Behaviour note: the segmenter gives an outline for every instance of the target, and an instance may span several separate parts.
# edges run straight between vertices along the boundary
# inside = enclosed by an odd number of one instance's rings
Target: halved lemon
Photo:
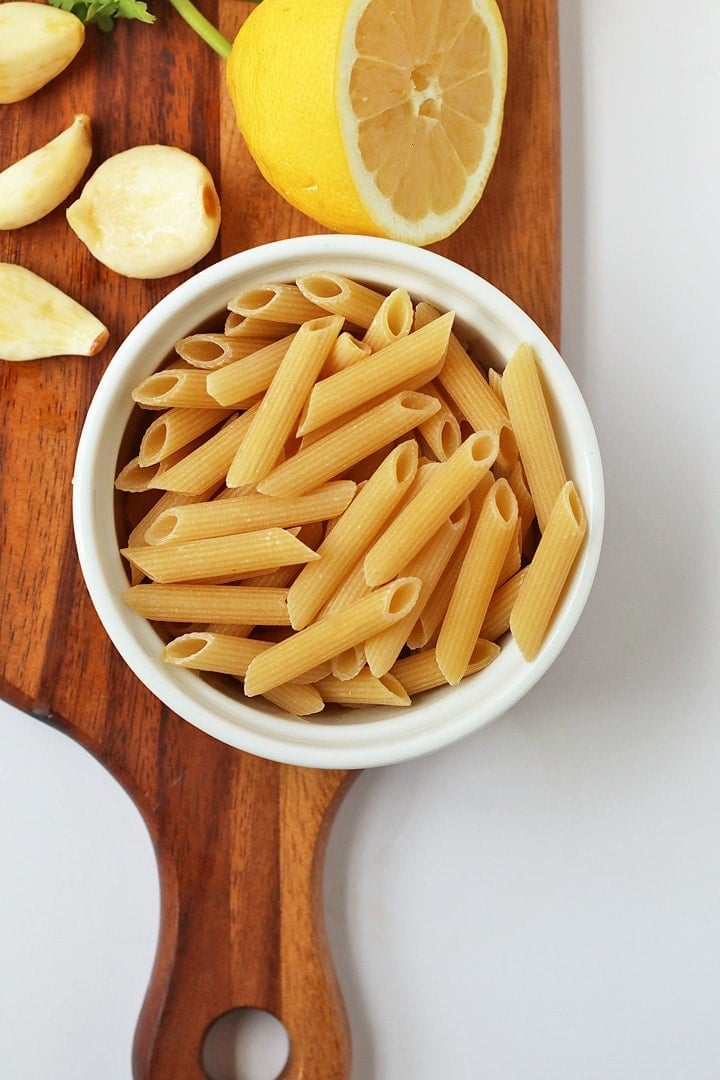
[[[478,204],[495,159],[501,133],[507,74],[507,45],[504,24],[495,0],[261,0],[236,35],[227,67],[228,86],[243,137],[264,178],[287,200],[311,218],[334,231],[368,233],[426,245],[450,235]]]

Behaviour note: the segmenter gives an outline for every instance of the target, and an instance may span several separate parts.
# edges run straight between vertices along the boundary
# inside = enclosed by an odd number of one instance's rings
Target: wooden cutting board
[[[213,1020],[234,1006],[266,1007],[283,1021],[290,1035],[291,1055],[283,1078],[337,1080],[351,1073],[348,1027],[328,952],[321,909],[322,864],[329,826],[354,774],[280,766],[228,748],[173,715],[145,690],[116,654],[93,612],[80,575],[71,525],[71,480],[76,447],[87,404],[113,351],[137,320],[186,275],[153,282],[126,281],[95,262],[69,230],[62,207],[39,223],[0,235],[0,259],[25,265],[68,291],[103,319],[112,335],[101,356],[0,364],[0,696],[28,713],[28,723],[44,720],[83,744],[120,781],[142,813],[155,843],[161,883],[161,927],[156,963],[131,1052],[137,1080],[200,1080],[202,1037]],[[224,210],[220,242],[202,265],[268,240],[323,231],[284,203],[260,178],[237,133],[224,87],[224,65],[166,4],[155,1],[156,25],[119,24],[112,34],[89,29],[85,45],[69,69],[32,98],[0,109],[0,169],[52,138],[81,110],[93,118],[95,165],[133,144],[160,142],[182,146],[206,162],[216,178]],[[560,275],[558,42],[555,0],[500,0],[509,38],[509,82],[503,139],[495,167],[479,208],[458,232],[435,248],[490,280],[515,299],[557,343],[559,335]],[[231,39],[253,6],[236,0],[207,0],[202,10]]]

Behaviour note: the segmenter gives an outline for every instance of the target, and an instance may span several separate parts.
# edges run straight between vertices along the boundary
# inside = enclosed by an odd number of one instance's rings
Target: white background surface
[[[457,745],[424,760],[362,774],[340,811],[327,858],[326,901],[333,950],[353,1026],[356,1080],[712,1080],[720,1076],[720,760],[718,424],[718,346],[720,206],[720,5],[714,0],[560,1],[564,156],[564,352],[593,413],[604,458],[608,501],[605,552],[593,595],[574,637],[543,683],[505,718]],[[141,819],[120,789],[84,751],[50,729],[0,704],[0,1075],[20,1080],[130,1080],[129,1047],[156,946],[158,891],[153,853]],[[243,1080],[271,1080],[257,1069]]]

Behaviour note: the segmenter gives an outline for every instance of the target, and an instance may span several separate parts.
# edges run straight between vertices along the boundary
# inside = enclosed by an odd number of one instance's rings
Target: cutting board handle
[[[154,969],[135,1036],[132,1075],[138,1080],[207,1080],[201,1059],[205,1037],[214,1021],[238,1006],[265,1009],[280,1020],[288,1033],[290,1051],[282,1080],[341,1080],[350,1076],[350,1045],[347,1019],[327,946],[322,907],[323,863],[330,825],[354,774],[279,765],[227,748],[185,726],[174,729],[181,743],[161,759],[169,772],[160,788],[165,794],[160,804],[145,809],[157,851],[161,898],[160,934]]]

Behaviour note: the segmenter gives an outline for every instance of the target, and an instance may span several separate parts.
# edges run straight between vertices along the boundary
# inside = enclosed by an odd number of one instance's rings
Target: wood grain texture
[[[266,1007],[284,1021],[291,1036],[291,1057],[283,1076],[295,1080],[337,1080],[350,1074],[348,1029],[327,948],[321,909],[322,862],[330,823],[353,774],[284,767],[229,749],[178,719],[145,690],[115,653],[92,610],[79,572],[71,525],[71,482],[76,445],[87,405],[113,350],[139,318],[187,274],[150,283],[120,278],[94,261],[66,225],[63,206],[40,223],[0,235],[0,260],[22,263],[65,289],[101,317],[111,331],[110,344],[96,359],[72,358],[0,365],[0,693],[7,701],[65,731],[95,755],[124,786],[143,814],[155,844],[161,881],[161,927],[156,964],[136,1034],[133,1056],[135,1078],[158,1080],[202,1078],[201,1041],[210,1022],[239,1004]],[[120,24],[110,36],[91,29],[81,53],[66,72],[28,101],[0,107],[0,169],[56,135],[79,110],[91,114],[94,131],[93,167],[114,152],[145,142],[166,142],[193,151],[208,164],[218,183],[224,211],[220,241],[202,264],[268,240],[322,231],[268,190],[242,145],[225,91],[223,65],[166,5],[155,4],[156,25]],[[557,32],[554,0],[500,0],[508,32],[510,72],[505,124],[499,156],[480,207],[455,235],[435,248],[491,280],[521,304],[556,342],[559,337],[560,239]],[[233,0],[199,5],[231,38],[253,5]]]

